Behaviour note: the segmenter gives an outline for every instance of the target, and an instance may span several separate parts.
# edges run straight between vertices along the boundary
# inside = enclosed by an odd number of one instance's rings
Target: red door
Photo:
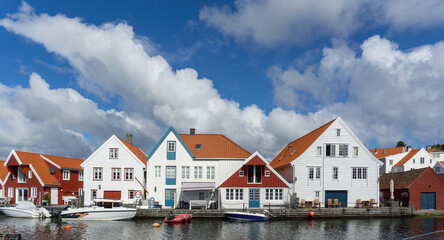
[[[121,191],[104,191],[104,198],[107,199],[119,199],[120,201],[121,197]]]

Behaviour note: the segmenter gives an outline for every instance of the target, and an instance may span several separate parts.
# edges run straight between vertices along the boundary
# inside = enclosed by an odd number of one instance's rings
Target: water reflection
[[[161,219],[148,219],[128,221],[101,221],[69,222],[73,228],[67,231],[64,227],[67,223],[52,223],[49,219],[45,220],[10,218],[0,215],[0,233],[21,233],[23,239],[139,239],[202,239],[206,240],[219,239],[264,239],[268,240],[277,239],[357,239],[361,240],[370,239],[399,239],[444,229],[444,218],[380,219],[341,219],[319,220],[293,220],[246,223],[226,220],[200,219],[193,219],[192,223],[182,224],[163,224]],[[151,226],[154,222],[162,223],[158,229]]]

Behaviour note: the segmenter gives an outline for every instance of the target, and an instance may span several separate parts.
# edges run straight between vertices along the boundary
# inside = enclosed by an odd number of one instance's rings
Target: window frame
[[[17,174],[17,183],[26,183],[27,176],[26,175],[26,174],[21,171],[20,168],[17,168],[18,173]]]
[[[352,180],[367,180],[368,178],[368,168],[366,167],[352,167]]]
[[[32,198],[33,197],[37,197],[37,187],[31,187],[30,192],[30,197]]]
[[[103,181],[103,167],[93,167],[93,181]],[[96,178],[96,170],[100,170],[97,172],[100,173],[100,178]]]
[[[270,177],[270,170],[265,170],[264,175],[266,177]]]
[[[98,190],[96,189],[91,189],[91,201],[93,201],[93,200],[98,198]]]
[[[133,175],[135,175],[134,170],[134,168],[124,168],[125,177],[125,181],[133,181],[135,176]],[[130,180],[128,177],[127,179],[127,170],[131,170],[130,173],[131,171],[131,176]]]
[[[118,150],[120,149],[116,148],[109,148],[109,159],[118,159],[119,153],[118,153],[119,151]]]
[[[317,146],[316,151],[316,156],[322,156],[322,146]]]
[[[244,177],[244,170],[239,170],[239,177]]]
[[[194,171],[193,173],[194,179],[202,179],[203,177],[203,171],[202,166],[195,166],[193,167]]]
[[[207,179],[215,179],[215,166],[208,166],[206,167],[207,173]]]
[[[31,179],[32,177],[32,170],[28,170],[28,179]]]
[[[353,157],[359,157],[359,147],[357,146],[353,146]]]
[[[336,129],[336,136],[341,136],[341,129]]]
[[[64,180],[69,181],[70,179],[70,170],[64,169],[63,172],[62,177],[63,175],[62,180]]]
[[[78,176],[78,181],[84,181],[84,172],[83,171],[79,171]]]
[[[176,152],[176,141],[167,141],[167,152]]]
[[[182,179],[190,179],[190,166],[182,166],[181,169],[181,175]]]
[[[121,168],[111,168],[111,180],[114,181],[121,181]],[[115,178],[115,170],[117,170],[118,176],[118,178]]]
[[[161,178],[161,165],[155,165],[155,178]]]
[[[334,166],[332,172],[332,178],[334,181],[338,181],[339,180],[338,178],[339,172],[339,168],[338,166]]]

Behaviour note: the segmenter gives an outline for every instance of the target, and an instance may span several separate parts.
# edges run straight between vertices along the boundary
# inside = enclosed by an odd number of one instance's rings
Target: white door
[[[17,188],[16,191],[16,195],[17,197],[16,202],[27,201],[28,199],[28,189],[26,188]]]
[[[58,204],[58,188],[51,188],[51,204],[56,205]]]

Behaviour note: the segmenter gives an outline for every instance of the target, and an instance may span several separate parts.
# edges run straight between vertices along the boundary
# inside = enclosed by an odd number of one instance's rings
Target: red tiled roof
[[[441,165],[444,166],[444,161],[440,161]]]
[[[419,149],[417,150],[412,150],[405,156],[399,161],[393,166],[402,166],[409,160],[418,152],[421,150]]]
[[[427,151],[428,153],[437,152],[442,152],[444,151],[434,148],[429,149]]]
[[[274,168],[278,168],[289,164],[303,153],[313,144],[315,140],[319,138],[321,134],[325,132],[325,130],[337,119],[333,119],[333,120],[316,129],[300,138],[290,143],[271,161],[270,166]]]
[[[5,161],[0,161],[0,180],[3,182],[6,178],[9,172],[6,166],[4,166]]]
[[[147,156],[141,149],[137,147],[118,137],[118,139],[134,154],[145,166],[147,163],[147,159],[146,161]]]
[[[385,148],[373,149],[369,149],[369,150],[375,157],[379,159],[382,158],[392,155],[402,153],[405,151],[405,147],[396,147],[392,148]]]
[[[404,172],[392,173],[386,173],[381,175],[380,178],[380,189],[389,189],[390,187],[390,180],[393,179],[395,189],[404,189],[409,188],[409,187],[424,171],[428,169],[429,168],[420,168],[422,169],[418,169]]]
[[[248,158],[251,154],[243,148],[238,145],[228,138],[223,135],[219,134],[197,134],[193,135],[185,134],[180,134],[180,137],[190,150],[196,158],[200,158],[231,159],[233,158],[244,159]],[[197,145],[200,145],[200,149],[199,149]]]
[[[43,156],[56,164],[62,168],[71,169],[75,169],[82,170],[81,163],[85,160],[81,159],[71,158],[55,156],[43,154],[41,155]]]

